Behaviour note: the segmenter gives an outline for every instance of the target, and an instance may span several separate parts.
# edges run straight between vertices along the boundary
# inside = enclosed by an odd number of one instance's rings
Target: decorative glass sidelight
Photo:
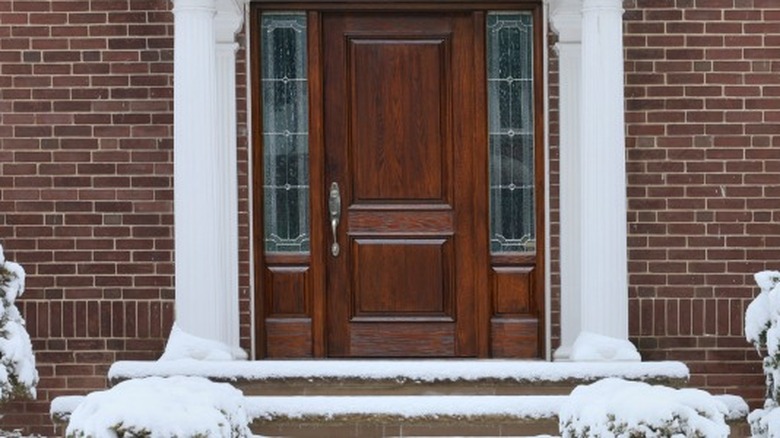
[[[534,252],[536,236],[535,224],[534,145],[533,20],[530,12],[488,12],[487,19],[487,49],[488,117],[490,168],[490,232],[492,253],[517,252]]]
[[[308,252],[310,247],[309,178],[307,48],[307,30],[305,13],[291,13],[263,13],[261,21],[261,75],[262,88],[264,188],[264,239],[266,252]]]

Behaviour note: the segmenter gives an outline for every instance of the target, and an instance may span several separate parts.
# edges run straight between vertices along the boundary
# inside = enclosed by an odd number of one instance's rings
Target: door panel
[[[475,287],[478,275],[487,275],[486,269],[462,268],[481,244],[487,252],[487,232],[477,233],[465,226],[476,223],[475,215],[487,216],[487,211],[474,211],[469,200],[481,184],[472,168],[485,163],[474,157],[474,122],[470,117],[474,99],[473,24],[468,14],[429,14],[407,15],[361,13],[357,14],[326,14],[323,18],[324,51],[326,184],[339,183],[344,214],[336,236],[343,251],[327,257],[328,352],[332,356],[465,356],[476,354]],[[451,134],[455,125],[469,135],[458,137]]]
[[[365,318],[399,317],[412,318],[430,316],[443,317],[453,321],[452,306],[452,282],[450,278],[452,265],[451,242],[445,239],[400,239],[396,240],[378,239],[354,239],[354,279],[355,309],[353,322]]]
[[[448,109],[446,68],[447,38],[429,40],[417,37],[403,37],[396,39],[368,39],[348,38],[352,105],[351,116],[353,151],[354,189],[356,202],[377,201],[383,203],[434,201],[441,201],[447,181],[442,181],[448,166],[444,161],[446,148],[445,122],[448,118]]]

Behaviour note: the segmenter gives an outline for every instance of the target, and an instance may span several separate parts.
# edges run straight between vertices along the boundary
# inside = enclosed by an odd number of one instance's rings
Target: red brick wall
[[[756,292],[753,273],[765,269],[780,269],[780,3],[776,0],[629,0],[625,2],[626,103],[629,213],[630,332],[646,359],[681,359],[691,367],[693,385],[744,395],[756,405],[764,394],[760,358],[743,336],[743,312]]]
[[[23,264],[29,275],[28,290],[18,303],[32,337],[41,379],[38,401],[14,403],[2,409],[8,413],[0,423],[0,428],[26,427],[26,431],[53,434],[48,416],[49,399],[64,394],[82,394],[104,387],[107,368],[114,360],[158,358],[173,320],[172,115],[173,28],[170,0],[32,0],[0,2],[0,233],[8,258]],[[241,126],[240,144],[242,279],[242,334],[245,346],[249,339],[247,173],[246,132]],[[239,90],[240,123],[246,121],[246,91]],[[245,83],[242,49],[237,82]]]

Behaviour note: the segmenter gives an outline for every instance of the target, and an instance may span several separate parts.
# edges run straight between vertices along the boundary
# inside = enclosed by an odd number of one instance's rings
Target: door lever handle
[[[329,208],[331,229],[332,231],[333,242],[331,246],[331,253],[335,258],[340,254],[340,247],[338,241],[337,231],[341,215],[341,197],[338,183],[334,182],[330,185],[329,196]]]

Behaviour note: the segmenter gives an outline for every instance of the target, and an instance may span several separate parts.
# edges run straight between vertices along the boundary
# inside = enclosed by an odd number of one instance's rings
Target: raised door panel
[[[447,82],[445,69],[448,46],[446,38],[436,39],[405,37],[391,39],[381,38],[352,37],[348,39],[351,99],[352,155],[353,186],[355,202],[395,202],[442,201],[445,191],[446,160],[444,160],[446,133],[444,127],[447,117]]]
[[[407,320],[419,320],[435,318],[453,320],[452,307],[453,299],[451,275],[452,265],[450,242],[444,239],[426,240],[390,239],[356,239],[354,243],[354,285],[355,307],[353,321],[368,321],[391,317],[394,321]]]

